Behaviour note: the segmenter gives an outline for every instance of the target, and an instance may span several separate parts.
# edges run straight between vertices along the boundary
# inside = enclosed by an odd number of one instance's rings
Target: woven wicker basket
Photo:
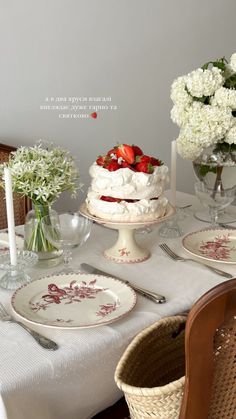
[[[115,380],[119,388],[124,392],[127,403],[129,407],[131,418],[136,419],[156,418],[163,419],[178,419],[183,392],[185,368],[184,343],[184,326],[187,318],[183,316],[175,316],[162,319],[145,329],[134,338],[124,353],[117,366],[115,374]]]

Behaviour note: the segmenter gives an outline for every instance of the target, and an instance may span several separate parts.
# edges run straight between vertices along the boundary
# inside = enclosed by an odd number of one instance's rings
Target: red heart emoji
[[[95,119],[97,118],[97,112],[94,112],[90,114],[91,117]]]

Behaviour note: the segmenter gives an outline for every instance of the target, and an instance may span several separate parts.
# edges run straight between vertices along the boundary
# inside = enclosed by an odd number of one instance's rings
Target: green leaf
[[[195,100],[193,101],[198,101],[205,104],[209,104],[210,102],[210,96],[204,96],[200,97],[192,96],[186,86],[185,85],[185,89],[188,94]]]
[[[214,67],[216,67],[222,70],[223,72],[225,70],[226,66],[223,62],[215,61],[217,62],[214,62],[212,63]]]
[[[210,96],[203,96],[199,98],[200,97],[195,97],[195,96],[193,97],[194,101],[197,101],[207,105],[208,104],[210,103]]]
[[[213,62],[210,61],[210,62],[204,64],[201,68],[204,70],[208,69],[209,65]]]
[[[236,150],[236,144],[231,144],[224,142],[220,142],[222,143],[219,143],[215,146],[214,151],[214,152],[218,153],[216,152],[228,153],[235,152]]]
[[[216,167],[214,167],[207,165],[201,165],[200,168],[200,175],[203,177],[205,177],[208,172],[216,173]]]
[[[225,80],[224,87],[229,88],[235,89],[236,87],[236,73],[233,74]]]
[[[225,64],[229,63],[228,62],[226,58],[224,57],[221,58],[214,61],[210,61],[203,65],[201,68],[204,70],[208,69],[208,68],[212,63],[212,66],[216,67],[222,70],[223,71],[225,70],[226,66]]]

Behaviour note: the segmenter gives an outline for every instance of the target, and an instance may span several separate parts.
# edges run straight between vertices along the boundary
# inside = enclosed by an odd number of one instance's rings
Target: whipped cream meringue
[[[88,209],[91,214],[105,220],[124,222],[142,222],[154,220],[164,216],[168,202],[167,198],[163,194],[166,183],[169,179],[168,174],[168,167],[163,165],[154,167],[154,171],[151,175],[143,172],[135,172],[128,168],[124,168],[114,171],[110,171],[100,166],[96,162],[90,167],[89,172],[92,179],[90,187],[87,194],[86,204]],[[119,202],[110,202],[100,199],[102,196],[116,198],[120,200]],[[124,200],[134,200],[134,202],[127,202]]]
[[[92,179],[91,186],[91,190],[101,195],[124,199],[148,199],[155,198],[161,195],[164,191],[166,182],[169,180],[168,173],[168,166],[156,166],[153,173],[149,174],[141,172],[137,172],[133,171],[128,168],[124,168],[114,171],[110,171],[94,163],[89,170],[90,175]]]
[[[86,201],[88,210],[91,214],[103,219],[111,221],[128,222],[140,222],[151,221],[159,218],[165,215],[168,202],[167,197],[161,196],[157,199],[142,199],[135,202],[130,203],[125,201],[115,202],[110,202],[104,201],[100,199],[100,195],[93,191],[89,190]]]

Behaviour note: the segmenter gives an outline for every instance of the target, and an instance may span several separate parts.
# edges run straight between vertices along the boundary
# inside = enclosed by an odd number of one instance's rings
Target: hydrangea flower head
[[[174,104],[171,113],[171,119],[180,127],[180,131],[177,141],[177,146],[179,154],[184,158],[195,160],[202,153],[205,148],[218,144],[225,143],[236,145],[236,52],[231,56],[229,64],[225,58],[209,62],[186,75],[177,78],[173,83],[171,87],[171,98]]]

